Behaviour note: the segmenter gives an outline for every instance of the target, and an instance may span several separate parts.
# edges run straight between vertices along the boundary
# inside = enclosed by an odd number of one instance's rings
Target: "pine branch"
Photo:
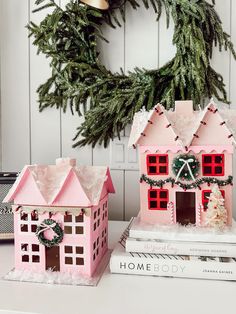
[[[220,51],[229,50],[236,59],[236,54],[232,43],[228,34],[224,32],[221,21],[212,4],[202,0],[195,1],[183,0],[143,0],[139,2],[135,0],[118,0],[110,1],[110,7],[108,11],[102,12],[86,5],[80,5],[80,0],[71,0],[63,10],[52,0],[37,0],[37,11],[53,6],[54,10],[43,19],[39,25],[32,22],[27,25],[31,36],[35,37],[33,43],[38,49],[38,53],[42,53],[50,59],[51,75],[48,80],[38,88],[40,112],[48,107],[62,108],[64,112],[69,108],[72,113],[85,114],[85,122],[78,128],[74,141],[74,146],[99,143],[107,146],[110,139],[117,135],[132,121],[134,114],[143,107],[149,110],[158,102],[171,109],[175,99],[192,99],[196,105],[204,103],[204,98],[214,96],[225,103],[229,103],[222,76],[214,70],[209,63],[216,45]],[[112,27],[120,27],[125,17],[124,7],[130,6],[134,9],[138,9],[142,5],[147,9],[154,10],[158,20],[164,7],[167,18],[167,28],[171,18],[174,23],[173,43],[176,47],[176,56],[160,69],[148,70],[137,68],[125,75],[122,70],[114,74],[110,71],[99,61],[99,53],[97,45],[98,39],[106,40],[101,31],[101,24],[106,23]]]

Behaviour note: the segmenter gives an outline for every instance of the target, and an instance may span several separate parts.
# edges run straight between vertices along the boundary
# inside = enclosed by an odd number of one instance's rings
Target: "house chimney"
[[[193,113],[193,104],[192,100],[188,100],[184,101],[180,100],[182,101],[175,101],[175,112],[178,114],[186,116],[191,116]]]
[[[74,167],[76,166],[76,159],[74,159],[67,157],[69,158],[57,158],[56,160],[56,164],[57,166],[66,165]]]

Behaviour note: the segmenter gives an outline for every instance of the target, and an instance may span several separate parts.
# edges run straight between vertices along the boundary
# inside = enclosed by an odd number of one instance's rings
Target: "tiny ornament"
[[[224,199],[219,189],[218,185],[214,185],[214,186],[210,195],[207,209],[206,218],[206,226],[208,227],[212,227],[216,229],[220,230],[224,229],[227,223],[227,211],[224,205]]]
[[[176,176],[176,178],[175,182],[177,182],[180,178],[184,180],[191,181],[189,180],[195,181],[196,177],[198,176],[199,166],[199,162],[195,156],[193,155],[186,154],[182,154],[178,156],[173,160],[172,168],[173,172]]]
[[[62,242],[64,235],[62,228],[60,226],[55,220],[51,219],[45,219],[37,226],[36,235],[40,243],[49,248],[50,248],[57,245]],[[45,238],[44,232],[48,231],[46,230],[51,230],[55,233],[54,237],[50,240],[50,239]]]

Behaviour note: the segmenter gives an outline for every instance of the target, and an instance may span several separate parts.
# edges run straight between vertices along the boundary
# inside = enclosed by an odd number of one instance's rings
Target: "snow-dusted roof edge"
[[[201,120],[202,121],[203,121],[209,109],[212,107],[216,110],[222,119],[222,121],[225,121],[224,127],[225,126],[228,130],[230,135],[231,133],[232,135],[232,139],[235,146],[236,144],[235,133],[230,127],[228,122],[223,119],[223,118],[218,108],[213,99],[211,99],[211,100],[208,104],[202,111],[202,113],[198,122],[195,129],[193,129],[192,136],[188,142],[187,144],[184,144],[180,138],[177,142],[184,148],[190,146],[193,140],[195,135],[202,126]],[[149,121],[153,116],[156,110],[161,109],[166,118],[169,123],[171,123],[168,117],[167,111],[162,105],[158,103],[159,104],[155,105],[153,109],[149,111],[149,115],[147,120],[138,136],[135,136],[135,128],[138,127],[134,124],[138,121],[134,121],[132,125],[130,136],[128,144],[128,147],[133,147],[135,148],[138,144],[142,136],[142,133],[145,133],[145,131],[149,124]],[[171,126],[170,126],[176,136],[178,136],[178,135],[175,129]],[[137,113],[135,115],[137,118]]]

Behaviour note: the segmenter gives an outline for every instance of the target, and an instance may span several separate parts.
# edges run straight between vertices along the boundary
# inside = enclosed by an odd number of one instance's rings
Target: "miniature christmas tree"
[[[213,188],[211,193],[209,197],[208,207],[206,217],[206,225],[210,227],[213,227],[217,229],[222,229],[226,226],[227,220],[227,211],[225,207],[224,206],[224,199],[219,188],[216,184]]]

